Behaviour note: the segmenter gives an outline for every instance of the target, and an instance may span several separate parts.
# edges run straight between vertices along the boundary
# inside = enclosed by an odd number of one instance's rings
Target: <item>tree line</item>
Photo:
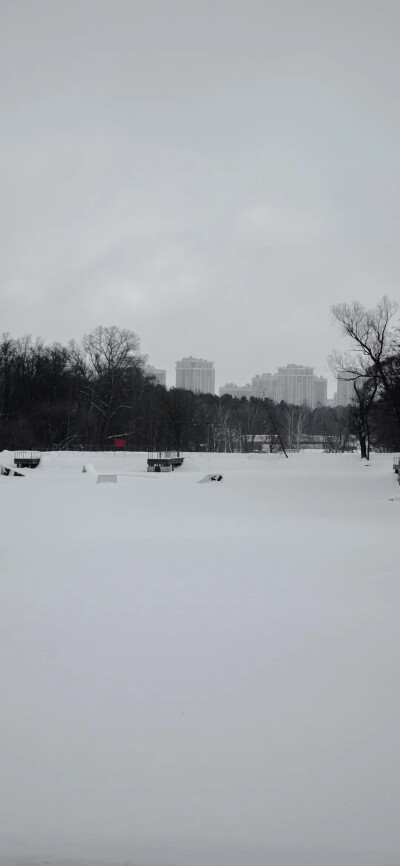
[[[114,446],[115,439],[124,439],[128,450],[255,451],[265,447],[272,451],[298,450],[308,437],[319,437],[320,444],[328,451],[346,451],[357,437],[363,456],[369,456],[370,447],[386,450],[400,450],[400,355],[395,334],[387,327],[395,307],[384,299],[369,318],[361,306],[338,305],[333,314],[353,340],[362,338],[363,342],[352,355],[335,355],[330,363],[337,374],[350,377],[355,384],[353,402],[349,407],[297,406],[254,398],[234,398],[229,395],[197,394],[178,388],[165,389],[146,373],[146,358],[141,354],[139,337],[131,330],[100,326],[78,342],[46,344],[29,336],[15,338],[3,333],[0,343],[0,449],[81,450],[105,450]]]

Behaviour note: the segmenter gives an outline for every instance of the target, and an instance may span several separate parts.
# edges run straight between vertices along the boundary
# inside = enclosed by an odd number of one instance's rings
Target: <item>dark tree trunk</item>
[[[361,459],[369,459],[367,437],[364,432],[360,431],[359,436],[360,447],[361,453]]]

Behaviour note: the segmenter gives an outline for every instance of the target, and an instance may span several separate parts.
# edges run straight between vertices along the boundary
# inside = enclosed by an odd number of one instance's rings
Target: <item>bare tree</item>
[[[142,392],[146,385],[143,370],[144,358],[139,354],[140,342],[138,336],[132,331],[114,326],[104,327],[99,326],[91,334],[83,336],[82,345],[89,379],[90,401],[90,410],[96,414],[99,435],[103,437],[108,433],[112,421],[116,421],[123,409],[132,416],[132,407],[137,395],[138,389]],[[132,426],[132,417],[128,423]]]
[[[299,451],[301,443],[302,437],[308,424],[309,420],[310,411],[307,406],[303,405],[300,406],[291,404],[286,404],[281,410],[282,422],[288,449],[292,451]]]
[[[277,442],[279,445],[286,458],[288,459],[287,448],[287,443],[285,441],[286,433],[282,416],[282,411],[285,407],[281,405],[277,406],[273,401],[268,398],[264,399],[264,405],[267,430],[270,438],[270,449],[271,453],[275,448]]]
[[[132,331],[125,329],[120,329],[115,326],[104,327],[99,326],[90,334],[83,337],[82,344],[90,365],[98,376],[102,375],[106,372],[111,375],[115,372],[140,362],[140,341],[138,336]]]
[[[336,376],[354,383],[354,398],[352,402],[357,418],[362,458],[369,454],[369,420],[375,400],[384,392],[399,429],[400,427],[400,404],[388,373],[388,361],[397,350],[396,341],[396,332],[390,324],[398,309],[398,304],[384,296],[374,309],[369,310],[359,303],[333,305],[332,313],[341,326],[343,331],[352,341],[352,350],[343,353],[335,352],[329,358],[330,367]]]
[[[343,330],[354,342],[353,352],[368,359],[368,363],[378,365],[389,355],[394,343],[394,333],[390,330],[389,323],[398,310],[398,304],[384,296],[374,309],[367,310],[362,304],[356,301],[351,304],[344,303],[333,305],[332,310],[334,317],[341,325]]]
[[[165,433],[166,443],[162,446],[170,448],[172,444],[178,452],[183,450],[185,442],[190,438],[190,432],[193,422],[195,402],[195,396],[191,391],[172,387],[170,391],[164,391],[161,396],[164,403],[167,422]]]
[[[353,343],[351,351],[343,353],[334,352],[330,357],[331,368],[343,378],[356,381],[362,378],[367,379],[375,378],[378,385],[390,394],[392,389],[386,370],[386,361],[397,351],[396,338],[396,333],[390,324],[398,309],[398,304],[384,296],[374,309],[369,310],[357,301],[350,304],[339,304],[332,307],[333,315],[342,327],[343,332],[349,336]],[[400,426],[400,411],[398,406],[394,404],[393,409]]]
[[[352,410],[356,423],[357,433],[360,445],[361,457],[369,460],[371,440],[371,414],[375,399],[377,388],[377,381],[373,378],[371,379],[354,381],[354,392],[355,396],[352,402]]]
[[[252,398],[249,400],[241,399],[239,426],[239,435],[243,444],[244,450],[250,452],[254,451],[255,436],[262,434],[264,421],[263,405],[261,401]]]
[[[324,450],[329,453],[342,453],[351,447],[352,440],[357,430],[352,406],[339,406],[334,408],[320,407],[314,412],[313,426],[315,423],[323,437]]]

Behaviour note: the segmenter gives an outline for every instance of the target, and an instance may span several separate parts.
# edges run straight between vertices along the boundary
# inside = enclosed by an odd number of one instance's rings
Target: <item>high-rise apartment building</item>
[[[215,393],[215,375],[214,362],[196,358],[190,356],[176,362],[176,387],[179,388],[190,390],[196,393]]]
[[[289,364],[284,367],[279,367],[274,377],[274,398],[276,402],[283,401],[290,404],[299,405],[305,404],[311,406],[315,403],[314,394],[314,379],[313,368],[293,364]]]
[[[314,388],[315,406],[321,405],[322,406],[328,406],[327,387],[327,379],[321,376],[320,377],[314,376]]]
[[[157,383],[165,387],[166,387],[166,369],[158,369],[150,365],[146,365],[145,370],[146,375],[155,379]]]
[[[280,367],[274,377],[274,398],[276,402],[284,401],[291,404],[298,405],[306,405],[314,409],[318,402],[321,405],[326,405],[327,397],[327,381],[321,377],[316,377],[313,368],[300,365],[290,364],[284,367]]]
[[[346,406],[351,402],[354,395],[354,385],[353,380],[349,380],[338,378],[337,381],[337,389],[335,397],[335,405],[340,406]]]
[[[247,396],[248,400],[252,396],[261,399],[269,398],[277,402],[283,401],[290,404],[299,405],[306,405],[313,409],[318,405],[327,405],[327,379],[314,375],[314,368],[291,364],[284,367],[280,367],[275,374],[266,373],[252,377],[251,385],[240,386],[229,383],[218,390],[220,394],[230,394],[235,397]]]
[[[262,399],[266,398],[273,399],[273,389],[274,379],[271,373],[263,373],[263,374],[254,376],[252,379],[252,396]]]

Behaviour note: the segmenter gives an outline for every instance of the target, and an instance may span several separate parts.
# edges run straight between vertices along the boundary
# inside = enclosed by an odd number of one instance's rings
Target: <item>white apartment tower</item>
[[[176,387],[193,391],[195,393],[215,393],[215,375],[214,362],[196,358],[190,356],[176,362]]]
[[[349,380],[338,378],[337,381],[337,391],[335,397],[335,405],[340,406],[345,406],[351,403],[352,398],[355,396],[354,391],[354,384],[353,380]]]
[[[328,406],[327,389],[327,381],[324,377],[320,376],[321,377],[314,376],[314,392],[315,406]]]
[[[317,404],[326,405],[327,399],[327,381],[321,377],[316,377],[313,368],[294,364],[290,364],[285,367],[279,367],[277,372],[274,376],[274,401],[279,402],[282,400],[289,404],[300,405],[305,404],[314,409]]]
[[[146,365],[145,370],[145,375],[156,380],[157,384],[161,385],[166,387],[166,369],[159,369],[154,367],[150,365]]]
[[[262,399],[268,398],[273,400],[274,392],[273,388],[274,382],[274,378],[271,373],[263,373],[263,374],[252,377],[252,396]]]
[[[313,385],[313,368],[293,364],[289,364],[284,367],[279,367],[274,377],[274,398],[276,402],[283,401],[290,404],[301,405],[304,403],[311,406],[314,402]]]

